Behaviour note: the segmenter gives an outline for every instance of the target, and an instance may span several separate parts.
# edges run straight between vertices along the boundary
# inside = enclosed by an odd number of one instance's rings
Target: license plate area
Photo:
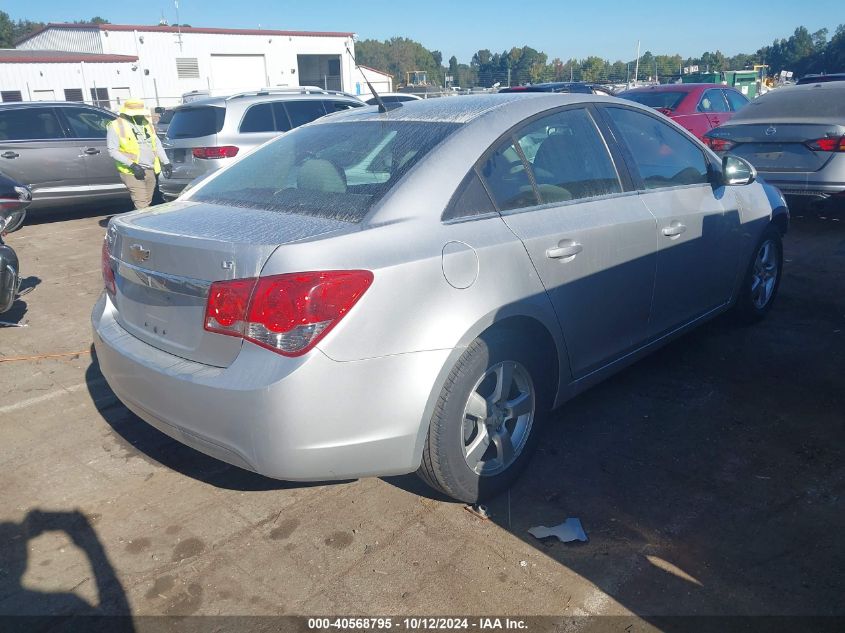
[[[166,154],[169,160],[173,163],[184,163],[186,159],[187,153],[187,149],[166,149]]]

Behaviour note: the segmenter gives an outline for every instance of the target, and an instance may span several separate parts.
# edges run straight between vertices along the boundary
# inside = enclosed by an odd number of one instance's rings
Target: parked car
[[[833,73],[829,74],[820,74],[808,75],[801,78],[795,83],[798,85],[824,83],[836,81],[845,81],[845,73]]]
[[[789,198],[811,202],[824,201],[833,197],[845,200],[845,81],[782,87],[756,99],[727,124],[713,130],[706,135],[705,140],[710,147],[718,152],[739,156],[752,163],[766,181],[778,187]]]
[[[325,91],[318,88],[303,88],[284,90],[264,90],[242,93],[226,97],[202,99],[178,106],[174,110],[163,145],[173,167],[172,176],[159,180],[159,187],[166,201],[175,199],[190,182],[199,177],[222,168],[238,157],[280,134],[325,115],[365,105],[360,99],[340,92]]]
[[[729,121],[733,115],[747,105],[750,101],[741,92],[731,87],[719,84],[666,84],[662,85],[635,88],[619,93],[618,96],[653,108],[666,115],[701,139],[710,130]]]
[[[343,112],[295,129],[213,175],[168,207],[111,218],[103,248],[104,292],[92,312],[94,338],[100,369],[117,396],[144,420],[183,443],[235,465],[283,480],[327,480],[418,471],[430,485],[460,500],[475,501],[504,489],[527,463],[548,410],[731,306],[747,319],[759,319],[770,310],[778,289],[788,212],[778,191],[756,181],[754,169],[743,158],[719,158],[678,125],[649,109],[627,101],[581,94],[476,95],[409,102],[384,114],[372,108]],[[522,148],[526,139],[537,148],[529,160]]]
[[[499,89],[499,93],[549,92],[562,93],[595,94],[613,96],[613,91],[606,85],[584,82],[547,82],[542,83],[508,87]]]
[[[0,104],[0,171],[31,188],[33,199],[29,212],[71,204],[97,202],[123,198],[128,200],[128,191],[121,181],[106,147],[107,126],[117,116],[107,110],[72,102],[20,102]]]
[[[173,109],[156,108],[156,113],[158,117],[155,124],[156,134],[162,141],[166,136],[167,131],[169,124],[173,117],[174,111]]]
[[[404,93],[379,93],[379,96],[384,103],[393,103],[419,100],[422,98],[414,94]],[[378,101],[373,97],[364,101],[368,105],[378,105]]]

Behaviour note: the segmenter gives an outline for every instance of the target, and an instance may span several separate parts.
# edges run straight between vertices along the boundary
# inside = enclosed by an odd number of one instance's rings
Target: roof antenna
[[[370,82],[365,74],[358,64],[347,44],[346,50],[356,67],[362,75],[368,87],[374,96],[378,104],[378,109],[380,113],[386,113],[390,110],[402,107],[402,102],[392,102],[386,105]]]

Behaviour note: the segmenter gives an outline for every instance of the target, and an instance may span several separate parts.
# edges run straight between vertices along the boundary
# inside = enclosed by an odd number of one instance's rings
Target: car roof
[[[0,103],[0,109],[16,109],[38,107],[83,107],[96,110],[117,116],[115,113],[103,108],[81,102],[69,101],[21,101],[19,102],[10,102]]]
[[[443,97],[402,102],[401,106],[393,108],[384,113],[380,112],[377,106],[369,106],[334,114],[329,117],[319,119],[310,125],[337,122],[368,121],[405,121],[455,123],[468,123],[492,112],[506,109],[515,112],[519,116],[530,116],[532,110],[539,112],[556,107],[585,102],[603,101],[630,104],[619,99],[585,93],[574,93],[524,92],[522,93],[500,93]]]
[[[268,101],[301,100],[344,100],[356,103],[363,103],[358,97],[339,91],[328,91],[320,89],[305,89],[277,90],[266,90],[252,91],[225,96],[211,97],[193,100],[187,103],[177,105],[172,109],[177,110],[194,107],[201,105],[208,106],[228,107],[233,104],[249,104]]]
[[[732,86],[716,83],[683,83],[679,84],[663,84],[651,86],[640,86],[628,89],[619,94],[629,93],[656,92],[679,92],[690,93],[714,88],[723,89],[729,89],[736,90]]]

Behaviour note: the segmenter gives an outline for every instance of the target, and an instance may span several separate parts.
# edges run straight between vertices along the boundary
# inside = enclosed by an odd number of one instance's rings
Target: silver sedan
[[[141,418],[177,440],[229,463],[282,480],[321,480],[417,472],[431,485],[455,498],[472,502],[503,490],[528,462],[547,413],[581,391],[729,308],[746,321],[762,318],[772,306],[780,278],[788,212],[780,194],[760,181],[747,161],[729,156],[721,160],[685,131],[654,111],[610,97],[535,93],[415,101],[381,112],[373,106],[335,115],[297,129],[265,145],[201,183],[175,203],[111,219],[103,249],[104,292],[93,311],[94,338],[101,370],[118,397]]]

